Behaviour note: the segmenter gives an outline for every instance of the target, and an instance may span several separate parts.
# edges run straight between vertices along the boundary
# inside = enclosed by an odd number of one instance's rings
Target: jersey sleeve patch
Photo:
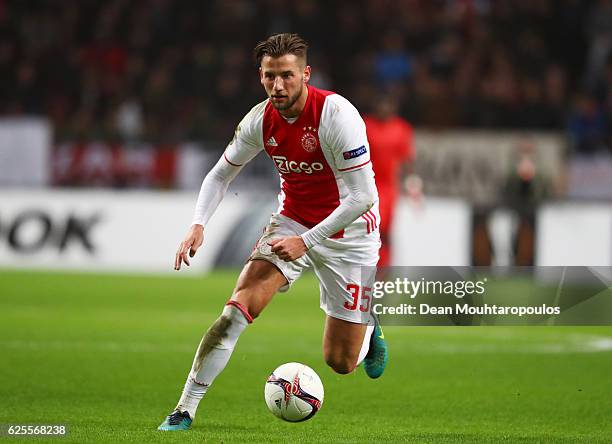
[[[353,159],[361,156],[367,153],[367,149],[364,144],[360,147],[352,150],[346,151],[342,153],[345,160]]]

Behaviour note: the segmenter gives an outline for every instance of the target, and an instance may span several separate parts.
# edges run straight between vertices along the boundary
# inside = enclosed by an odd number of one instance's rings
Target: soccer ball
[[[276,416],[284,420],[291,422],[305,421],[313,417],[322,406],[324,395],[324,388],[318,375],[309,367],[303,364],[293,362],[284,364],[275,369],[268,378],[265,385],[265,401],[270,411]]]

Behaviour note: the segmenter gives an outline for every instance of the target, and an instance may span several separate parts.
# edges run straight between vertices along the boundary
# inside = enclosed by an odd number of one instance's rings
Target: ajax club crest
[[[318,142],[317,138],[315,134],[317,129],[309,126],[303,128],[304,133],[301,139],[301,143],[304,150],[308,152],[315,152],[318,146]]]

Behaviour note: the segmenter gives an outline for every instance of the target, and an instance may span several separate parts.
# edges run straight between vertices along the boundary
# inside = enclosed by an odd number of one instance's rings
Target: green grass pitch
[[[217,272],[201,278],[17,272],[0,270],[0,424],[25,423],[68,423],[71,433],[59,442],[199,443],[204,442],[428,442],[435,443],[474,442],[612,442],[612,328],[608,327],[395,327],[384,330],[390,346],[390,363],[381,380],[369,380],[361,368],[347,376],[335,375],[322,360],[321,343],[324,316],[318,307],[318,285],[311,275],[304,276],[288,294],[277,295],[268,309],[243,335],[225,372],[219,377],[201,405],[192,431],[180,433],[157,432],[156,427],[175,405],[202,332],[218,316],[233,287],[237,272]],[[309,422],[293,424],[276,419],[268,412],[263,399],[264,380],[277,365],[291,361],[305,362],[319,373],[326,389],[322,410]],[[4,436],[0,440],[21,442]]]

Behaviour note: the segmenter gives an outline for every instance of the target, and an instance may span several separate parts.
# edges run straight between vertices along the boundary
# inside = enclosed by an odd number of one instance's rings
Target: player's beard
[[[300,82],[300,89],[292,96],[288,97],[287,102],[284,104],[275,103],[272,99],[271,101],[274,108],[280,111],[283,111],[291,108],[297,101],[300,97],[303,91],[304,84]]]

